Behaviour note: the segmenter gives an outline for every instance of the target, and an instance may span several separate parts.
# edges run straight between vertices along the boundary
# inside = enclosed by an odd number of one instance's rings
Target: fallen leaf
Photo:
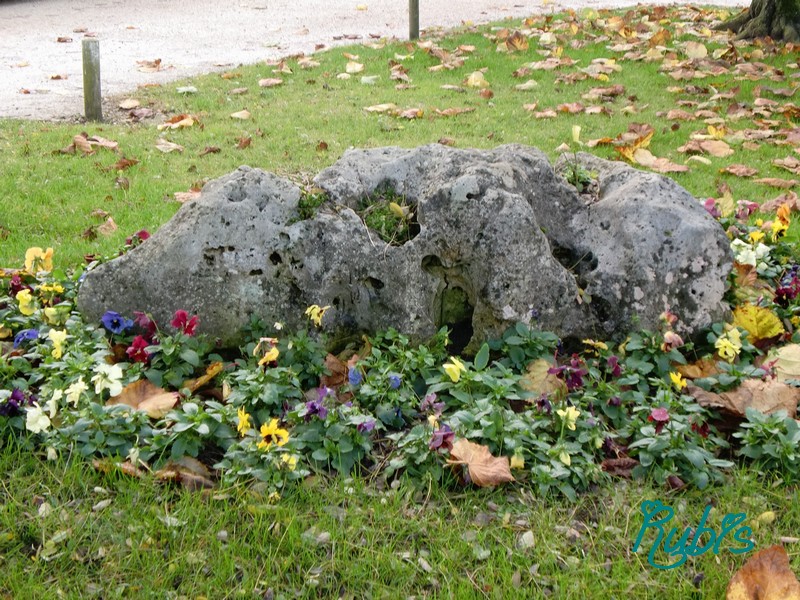
[[[724,418],[729,421],[733,419],[739,421],[745,418],[745,412],[747,408],[752,408],[762,413],[767,414],[784,411],[789,415],[795,416],[800,388],[795,388],[775,380],[764,381],[755,379],[747,379],[738,387],[730,391],[720,393],[708,392],[692,384],[688,384],[687,393],[696,399],[700,406],[719,410]]]
[[[515,481],[510,471],[509,457],[493,457],[489,451],[488,447],[473,443],[465,439],[458,439],[454,443],[447,461],[448,465],[466,465],[470,480],[480,487],[492,487],[501,483]]]
[[[116,162],[108,167],[104,168],[105,171],[122,171],[126,170],[139,163],[139,159],[129,159],[123,156]]]
[[[204,148],[204,150],[199,153],[199,156],[204,156],[208,154],[214,154],[222,152],[220,151],[222,150],[218,147],[214,146],[208,146]]]
[[[732,164],[720,170],[721,173],[728,173],[740,177],[751,177],[757,174],[758,170],[750,166],[742,164]]]
[[[800,600],[800,582],[791,570],[788,556],[784,548],[778,544],[759,551],[753,555],[749,559],[734,575],[728,585],[726,592],[726,600]]]
[[[183,87],[178,87],[176,90],[177,93],[183,95],[191,94],[195,94],[199,91],[198,90],[195,86],[181,86]]]
[[[783,382],[790,380],[800,380],[800,344],[790,344],[779,348],[770,353],[770,359],[776,360],[774,366],[778,382]]]
[[[232,89],[229,93],[232,95],[240,95],[244,94],[248,92],[248,88],[244,87],[239,87],[241,88],[236,88]]]
[[[285,82],[280,78],[266,78],[258,80],[258,86],[265,88],[269,88],[279,86]]]
[[[187,388],[191,394],[195,393],[198,390],[204,387],[224,370],[224,364],[218,361],[212,363],[206,368],[206,372],[201,376],[197,378],[184,381],[181,386],[181,389]]]
[[[104,458],[100,459],[92,459],[92,465],[95,470],[106,474],[117,471],[131,477],[142,478],[145,474],[145,472],[127,460],[122,462],[116,461],[110,458]]]
[[[370,106],[363,109],[367,112],[374,113],[384,113],[395,110],[399,107],[392,103],[384,103]]]
[[[162,59],[159,58],[151,61],[136,61],[139,66],[137,69],[138,71],[147,73],[150,72],[157,72],[161,70]]]
[[[689,59],[702,59],[707,57],[708,51],[705,45],[699,42],[691,41],[687,41],[684,47],[684,51]]]
[[[479,71],[475,71],[469,75],[463,83],[468,87],[472,88],[476,88],[483,89],[490,87],[490,83],[485,79],[483,72]]]
[[[72,38],[64,36],[60,36],[55,40],[59,43],[70,43],[74,40]]]
[[[129,98],[124,100],[118,105],[120,109],[126,110],[130,110],[136,108],[140,106],[140,102],[138,100]]]
[[[249,136],[244,135],[237,139],[237,143],[236,145],[237,149],[245,149],[251,146],[252,140],[253,139]]]
[[[566,103],[560,104],[555,108],[559,112],[571,114],[575,114],[583,112],[584,108],[584,105],[578,102],[572,103]]]
[[[193,126],[197,122],[193,116],[185,114],[181,114],[173,117],[156,127],[160,131],[166,129],[179,129]]]
[[[520,91],[528,91],[539,87],[539,83],[535,80],[531,79],[522,84],[515,85],[515,90]]]
[[[182,204],[199,198],[201,193],[199,191],[191,190],[187,192],[174,192],[174,200]]]
[[[683,365],[676,365],[675,370],[687,379],[697,379],[709,377],[719,374],[721,371],[716,361],[710,358],[703,358],[689,364]]]
[[[125,386],[120,394],[109,399],[106,404],[109,406],[123,404],[146,413],[150,418],[157,419],[163,418],[177,403],[180,396],[175,392],[169,392],[160,387],[156,386],[146,379],[141,379]]]
[[[761,178],[752,180],[756,183],[762,184],[781,189],[789,189],[795,187],[798,183],[798,181],[793,179],[789,180],[786,180],[778,178]]]
[[[348,373],[348,369],[347,365],[334,355],[328,352],[325,359],[324,364],[326,371],[330,374],[325,374],[320,377],[320,386],[330,388],[336,390],[346,382]]]
[[[691,169],[685,165],[680,165],[672,162],[668,159],[655,157],[650,151],[644,148],[637,148],[633,153],[632,157],[634,162],[640,165],[660,173],[679,172],[687,172]]]
[[[525,390],[532,393],[537,398],[531,398],[534,401],[543,395],[549,396],[553,394],[557,397],[565,396],[567,391],[566,382],[555,375],[547,372],[554,366],[552,362],[546,359],[537,359],[528,364],[525,375],[520,380],[520,386]]]
[[[317,152],[322,152],[327,151],[329,146],[328,146],[327,142],[323,141],[319,141],[315,149],[316,149]]]
[[[108,217],[107,220],[96,228],[97,232],[105,236],[110,235],[115,232],[118,228],[112,217]]]
[[[628,479],[632,478],[632,470],[639,465],[639,461],[635,459],[627,457],[622,457],[618,458],[614,458],[604,459],[601,464],[601,469],[613,476],[622,477]]]
[[[454,107],[441,110],[436,109],[435,112],[438,115],[448,117],[456,116],[458,115],[475,111],[475,107]]]
[[[214,482],[210,479],[211,475],[207,467],[202,463],[196,459],[189,456],[184,456],[177,460],[171,460],[160,469],[154,473],[156,480],[178,483],[187,489],[194,491],[204,489],[209,489],[215,486]]]
[[[763,341],[777,336],[781,334],[785,331],[782,322],[774,312],[768,308],[756,306],[752,304],[745,304],[737,307],[733,312],[733,324],[748,331],[749,335],[749,341],[755,345]]]
[[[158,150],[164,153],[168,153],[176,151],[179,152],[184,152],[184,147],[178,144],[169,141],[163,138],[159,138],[155,145]]]
[[[230,117],[235,119],[246,120],[251,118],[251,114],[248,110],[244,109],[244,110],[239,111],[232,113],[231,113]]]
[[[494,97],[494,94],[492,90],[488,89],[482,89],[477,93],[480,97],[488,100]]]
[[[528,39],[519,31],[514,31],[505,41],[506,48],[511,52],[524,51],[528,50],[529,46]]]
[[[364,64],[353,61],[348,61],[345,68],[345,72],[348,74],[357,74],[363,72],[365,68]]]
[[[781,168],[789,171],[795,174],[800,174],[800,160],[792,156],[790,156],[784,159],[776,159],[772,161],[772,164]]]

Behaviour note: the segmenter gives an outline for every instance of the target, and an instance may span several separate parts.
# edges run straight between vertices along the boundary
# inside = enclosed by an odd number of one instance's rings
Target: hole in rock
[[[276,251],[274,252],[273,252],[269,255],[269,259],[273,265],[277,265],[282,263],[284,261],[283,260],[280,254]]]
[[[255,270],[251,270],[249,273],[250,276],[254,276],[263,275],[263,271],[260,269],[253,269]]]
[[[372,277],[367,277],[364,283],[366,287],[377,290],[381,290],[386,285],[382,281],[376,278]]]
[[[447,287],[442,291],[439,321],[436,327],[447,326],[450,330],[450,352],[459,353],[467,346],[474,333],[472,323],[474,308],[470,302],[466,291],[460,286]]]
[[[429,273],[435,273],[444,266],[442,264],[438,257],[434,255],[428,255],[422,258],[421,266],[423,270]]]

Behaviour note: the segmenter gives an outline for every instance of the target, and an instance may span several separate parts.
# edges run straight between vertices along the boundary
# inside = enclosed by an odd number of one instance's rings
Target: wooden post
[[[87,120],[94,121],[102,121],[101,90],[100,65],[99,54],[99,41],[95,39],[85,38],[82,42],[83,72],[84,102],[85,116]]]
[[[419,0],[409,0],[409,36],[410,40],[415,40],[419,38]]]

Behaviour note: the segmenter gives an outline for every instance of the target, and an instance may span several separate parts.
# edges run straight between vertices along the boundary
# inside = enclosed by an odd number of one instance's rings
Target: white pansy
[[[95,393],[100,394],[107,389],[112,397],[120,394],[123,388],[121,380],[123,375],[121,366],[117,364],[112,365],[105,363],[100,363],[95,368],[95,374],[91,380],[95,387]]]
[[[50,418],[45,413],[42,407],[35,405],[26,409],[26,429],[33,433],[40,433],[47,430],[51,424]]]
[[[68,402],[74,406],[77,407],[82,394],[88,390],[88,387],[82,379],[80,379],[71,384],[66,390],[66,397]]]

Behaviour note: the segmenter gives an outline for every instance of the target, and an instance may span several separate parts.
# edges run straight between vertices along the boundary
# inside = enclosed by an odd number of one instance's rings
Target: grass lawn
[[[483,148],[514,142],[539,147],[554,159],[567,148],[656,166],[732,220],[739,201],[763,203],[779,196],[796,212],[798,108],[791,104],[798,76],[797,49],[765,44],[732,44],[726,35],[709,28],[728,11],[681,6],[672,8],[641,7],[625,12],[587,11],[428,34],[420,44],[379,40],[268,65],[260,64],[141,90],[113,101],[112,123],[94,124],[0,121],[0,267],[21,268],[28,247],[55,248],[55,279],[84,264],[85,256],[113,256],[134,231],[156,229],[174,214],[187,193],[245,163],[284,175],[314,192],[311,178],[350,147],[411,146],[434,143]],[[749,554],[734,554],[730,535],[718,554],[706,552],[673,569],[655,569],[646,557],[657,536],[649,529],[638,553],[631,551],[643,522],[640,504],[657,499],[676,510],[666,529],[695,527],[710,504],[709,526],[719,531],[726,513],[746,513],[756,550],[784,541],[794,570],[800,570],[798,491],[800,457],[788,443],[778,469],[740,462],[708,487],[674,491],[662,483],[669,470],[634,481],[589,477],[601,460],[587,415],[616,392],[640,395],[630,416],[611,410],[597,416],[624,439],[662,434],[647,418],[656,401],[670,402],[670,428],[682,427],[679,437],[707,448],[695,432],[697,411],[681,414],[681,394],[670,387],[669,374],[680,354],[658,353],[663,336],[627,350],[627,383],[614,388],[602,366],[614,348],[584,358],[596,388],[572,397],[581,414],[575,439],[569,438],[578,418],[547,416],[561,433],[543,432],[554,465],[571,467],[586,490],[573,501],[557,493],[542,496],[533,481],[487,489],[460,484],[454,476],[386,478],[369,463],[357,477],[318,473],[276,494],[269,485],[227,481],[199,493],[143,478],[94,469],[85,457],[110,445],[113,411],[105,411],[101,386],[79,393],[82,421],[63,420],[74,444],[48,449],[20,416],[0,425],[0,598],[330,598],[440,597],[445,598],[719,598]],[[69,316],[18,315],[16,301],[3,302],[5,280],[0,281],[0,365],[0,401],[8,402],[12,390],[53,394],[105,361],[106,334]],[[238,361],[225,367],[237,404],[265,426],[283,402],[300,401],[323,369],[295,372],[283,339],[273,381],[258,364],[252,344]],[[442,360],[400,351],[373,357],[371,368],[382,375],[413,359],[423,384],[435,380],[442,397],[457,388],[458,378],[440,369]],[[214,358],[183,335],[162,337],[195,353],[158,364],[182,387]],[[497,387],[516,386],[521,373],[503,365],[475,360],[460,381],[479,414],[481,375],[488,367]],[[179,454],[167,428],[184,422],[202,437],[202,422],[185,412],[159,434],[143,423],[127,431],[123,457],[146,433],[161,444],[154,457]],[[471,435],[500,454],[515,448],[501,432],[517,422],[509,409],[493,447],[490,436]],[[227,427],[236,441],[237,415],[231,404],[201,409]],[[29,354],[13,354],[8,341],[26,328],[40,328]],[[759,351],[745,342],[738,371],[721,389],[746,378]],[[687,361],[715,352],[715,341],[733,334],[719,329],[706,347],[687,345]],[[246,395],[272,386],[285,395],[266,408]],[[47,332],[69,330],[68,362]],[[471,425],[461,416],[463,429],[497,426],[489,409]],[[776,217],[774,208],[741,220],[742,229]],[[80,428],[93,418],[100,433],[89,439]],[[784,242],[796,244],[799,229],[793,219]],[[319,463],[329,450],[300,447]],[[126,367],[130,383],[146,368],[132,363]],[[364,415],[344,416],[354,433]],[[524,449],[528,470],[540,454]],[[784,440],[775,432],[752,446]],[[579,448],[562,458],[567,437]],[[302,412],[291,435],[309,423]],[[415,441],[426,452],[430,431]],[[425,393],[406,389],[417,404]],[[709,466],[694,452],[688,462]],[[675,561],[660,550],[654,561]],[[262,440],[253,428],[244,437]],[[798,262],[796,247],[786,261]]]

